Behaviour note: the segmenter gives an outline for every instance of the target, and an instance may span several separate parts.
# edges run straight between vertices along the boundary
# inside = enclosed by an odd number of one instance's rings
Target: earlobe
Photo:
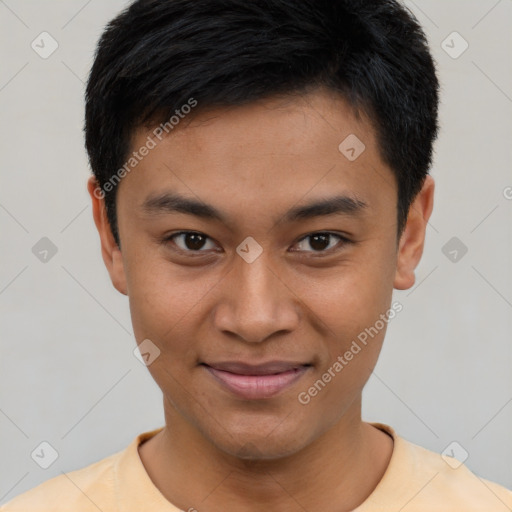
[[[400,240],[398,251],[396,271],[394,283],[394,289],[403,290],[411,288],[415,282],[415,270],[421,258],[423,251],[427,224],[432,212],[435,185],[434,180],[430,175],[427,175],[420,191],[411,205],[408,216],[407,222]]]
[[[91,196],[94,221],[100,237],[101,248],[103,260],[111,278],[114,287],[122,294],[128,295],[124,265],[121,252],[113,236],[111,228],[107,217],[105,203],[102,192],[94,176],[89,178],[87,185],[89,195]]]

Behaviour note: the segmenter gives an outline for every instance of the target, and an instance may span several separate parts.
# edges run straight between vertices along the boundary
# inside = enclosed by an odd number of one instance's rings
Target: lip
[[[238,362],[226,362],[206,364],[202,364],[209,373],[225,388],[237,396],[249,400],[264,399],[272,397],[280,393],[294,384],[310,369],[311,365],[302,363],[279,361],[272,361],[264,364],[254,365]]]

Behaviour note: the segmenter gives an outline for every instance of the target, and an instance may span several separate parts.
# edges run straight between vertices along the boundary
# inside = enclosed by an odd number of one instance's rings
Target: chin
[[[226,430],[216,432],[216,440],[210,435],[210,441],[220,450],[236,458],[249,461],[281,459],[296,453],[313,441],[313,433],[309,436],[302,429],[300,425],[283,421],[275,423],[269,428],[268,424],[260,424],[256,421],[251,421],[242,428],[240,424],[235,428],[229,429],[226,424]]]

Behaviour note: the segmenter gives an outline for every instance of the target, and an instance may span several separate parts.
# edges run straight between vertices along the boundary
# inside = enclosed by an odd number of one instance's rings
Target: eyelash
[[[323,254],[330,254],[342,250],[345,245],[353,243],[353,242],[344,236],[337,233],[326,231],[316,231],[308,234],[299,239],[296,243],[299,243],[307,239],[316,235],[321,235],[334,236],[340,240],[336,246],[326,250],[314,251],[315,250],[307,251],[291,251],[294,252],[300,252],[311,253],[320,256]],[[194,231],[180,231],[167,236],[162,239],[161,242],[167,245],[171,243],[176,246],[172,239],[182,235],[193,234],[204,236],[208,240],[213,240],[203,233]],[[186,250],[179,247],[176,248],[172,247],[172,250],[182,253],[193,254],[198,257],[202,253],[206,253],[209,251],[197,250],[198,251],[190,250]]]

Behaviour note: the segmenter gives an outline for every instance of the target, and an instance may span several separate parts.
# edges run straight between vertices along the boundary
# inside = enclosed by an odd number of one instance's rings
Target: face
[[[433,184],[429,178],[416,203],[404,234],[397,245],[397,187],[393,172],[382,163],[370,122],[365,118],[357,119],[345,101],[323,90],[303,96],[276,98],[241,107],[207,111],[183,123],[157,144],[119,184],[117,206],[121,251],[115,246],[105,219],[103,202],[93,197],[96,223],[101,234],[103,255],[116,289],[128,295],[136,342],[150,341],[152,363],[147,367],[164,394],[167,419],[173,418],[221,451],[244,458],[274,458],[298,452],[338,424],[358,419],[362,389],[377,361],[386,329],[381,318],[389,314],[393,288],[409,288],[414,282],[413,271],[421,255],[425,224],[431,209]],[[134,136],[132,150],[144,145],[152,131],[139,130]],[[361,332],[383,324],[363,345]]]

